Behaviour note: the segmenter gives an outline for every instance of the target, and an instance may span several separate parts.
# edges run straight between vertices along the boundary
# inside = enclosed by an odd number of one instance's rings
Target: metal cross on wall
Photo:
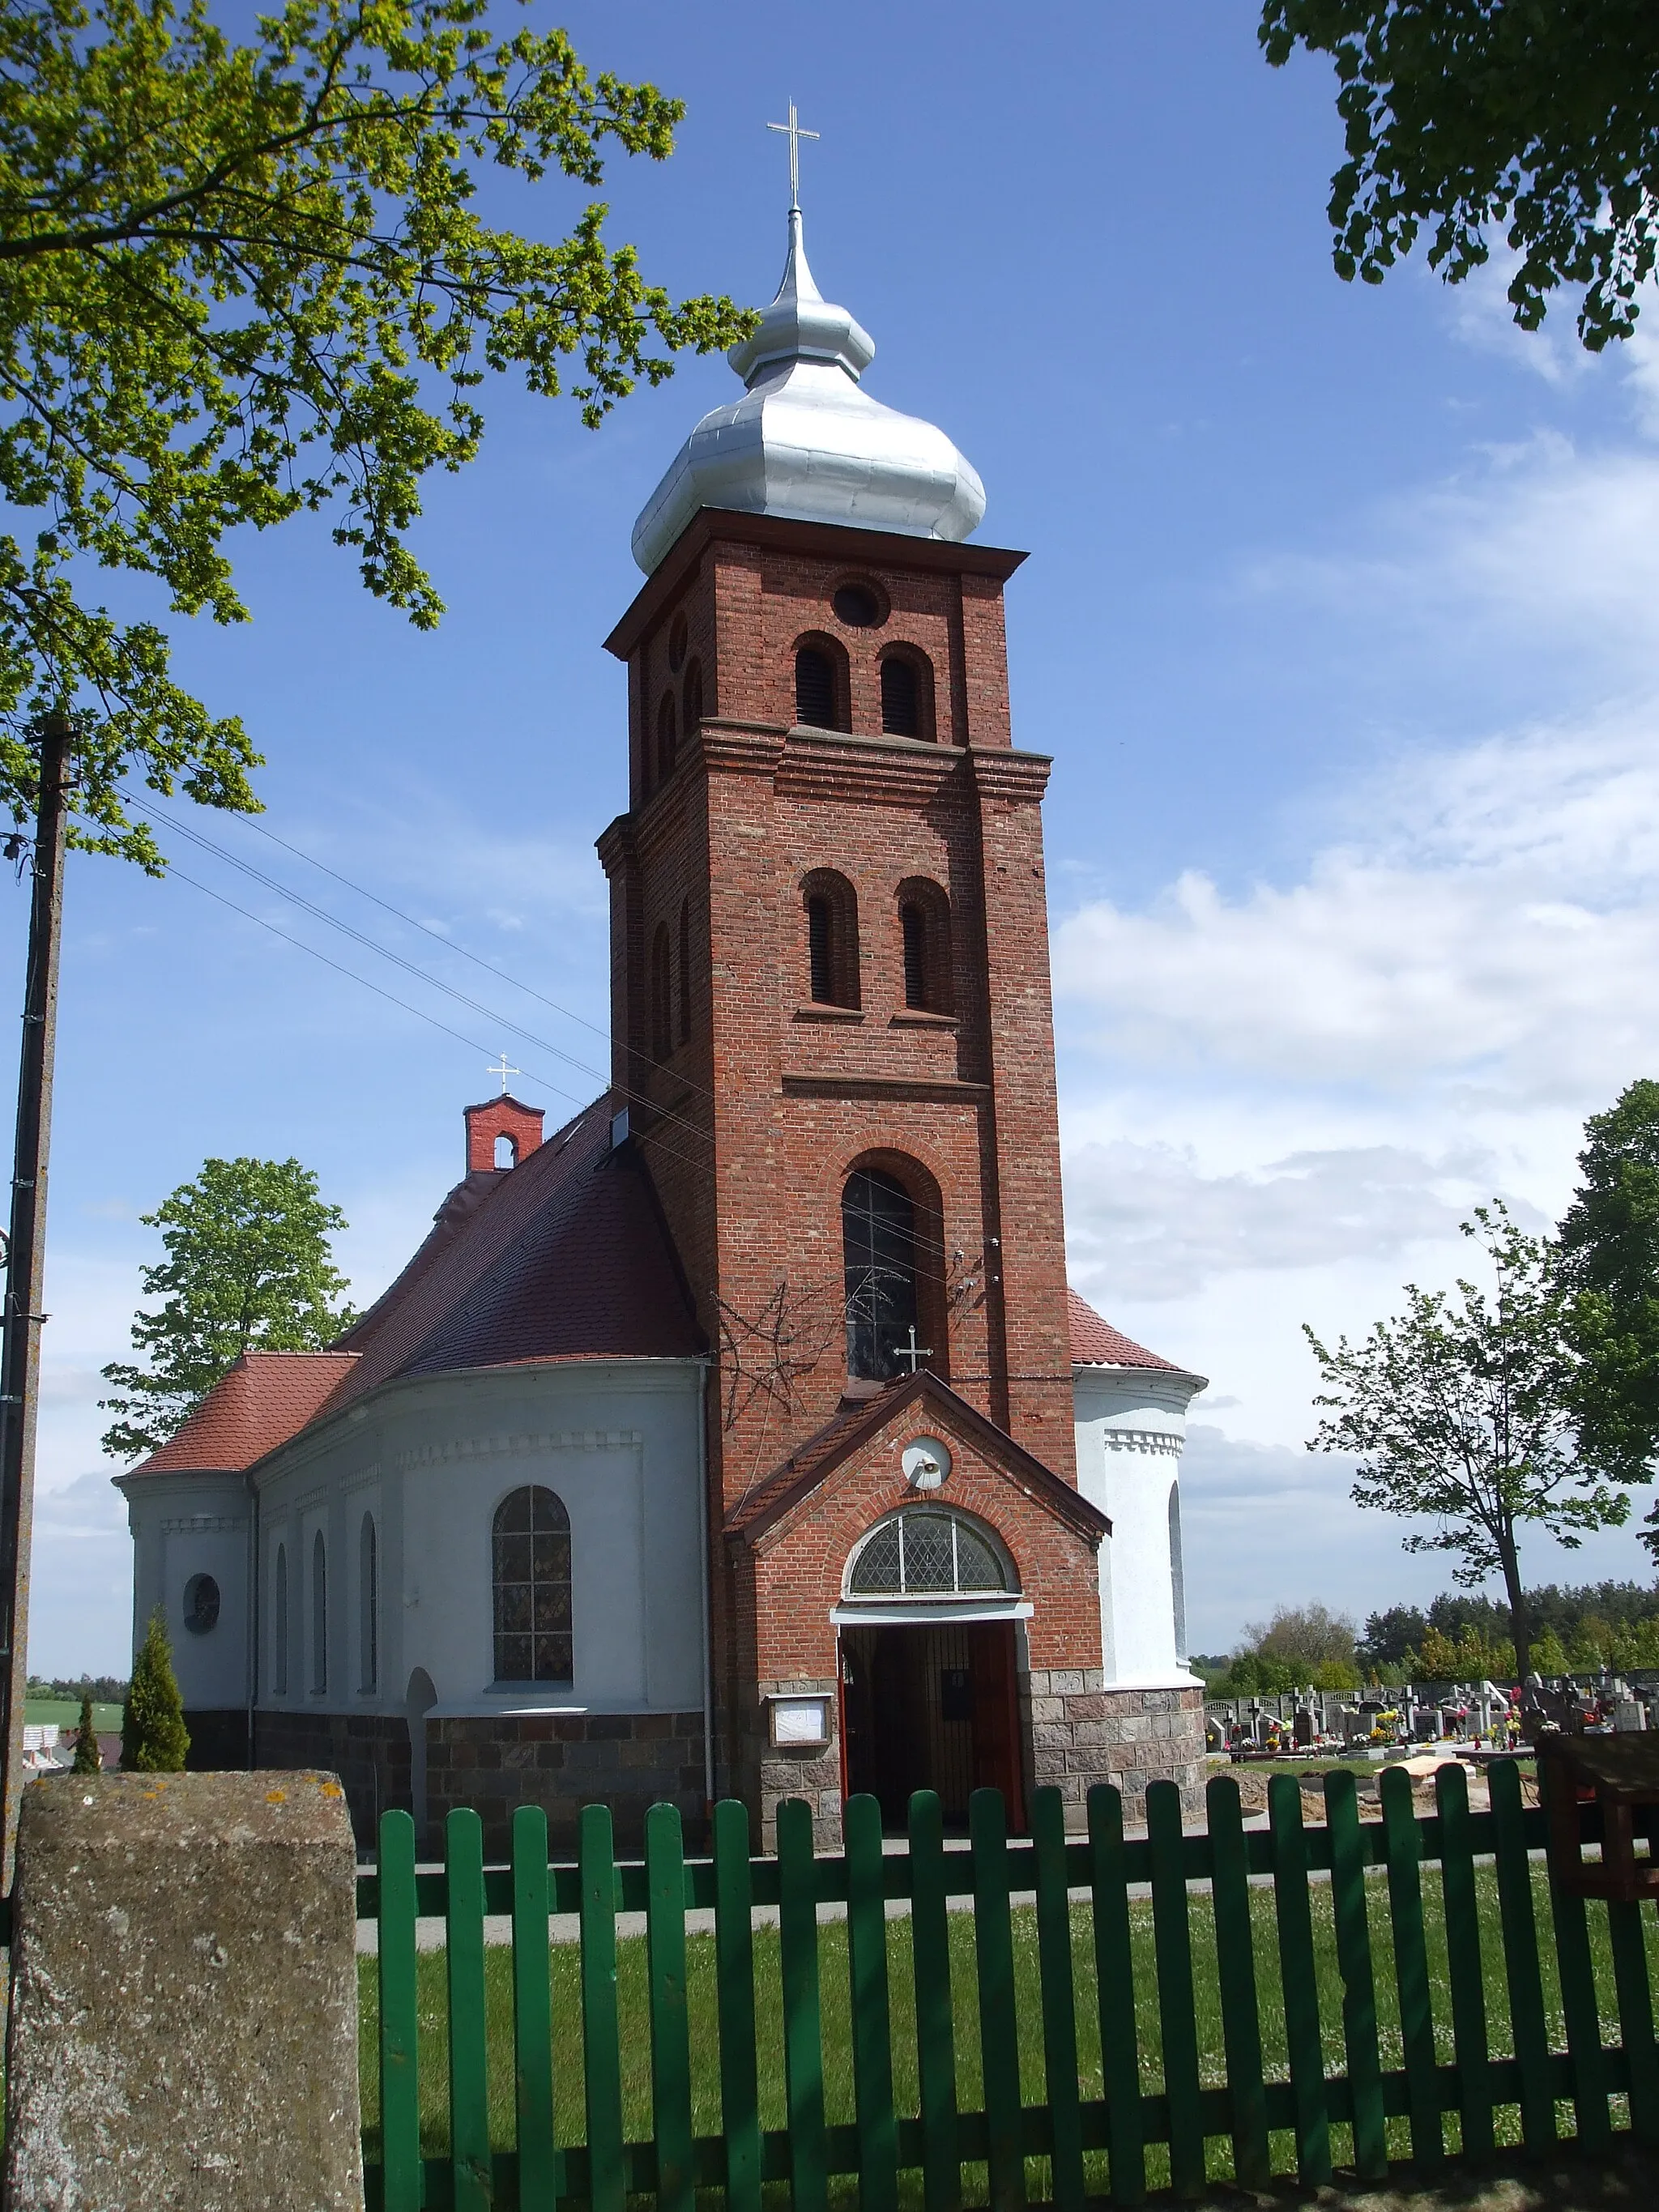
[[[508,1089],[508,1079],[512,1074],[523,1072],[518,1068],[508,1064],[503,1049],[499,1063],[488,1063],[488,1073],[500,1077],[502,1096],[506,1095]]]
[[[820,137],[820,133],[801,128],[798,124],[796,106],[792,98],[788,106],[788,120],[787,124],[768,123],[767,129],[788,136],[789,142],[791,194],[791,212],[799,211],[799,141],[804,138],[817,141]]]
[[[913,1375],[923,1361],[932,1356],[930,1347],[921,1347],[917,1346],[915,1328],[913,1324],[908,1328],[908,1343],[894,1346],[894,1358],[907,1362]]]

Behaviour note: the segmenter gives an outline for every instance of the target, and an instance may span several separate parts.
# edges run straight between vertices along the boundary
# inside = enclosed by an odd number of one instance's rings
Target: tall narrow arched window
[[[515,1489],[498,1506],[493,1522],[494,1662],[496,1681],[570,1684],[574,1680],[571,1585],[571,1546],[568,1515],[562,1501],[553,1491],[539,1486]]]
[[[903,655],[890,654],[880,664],[882,723],[883,732],[915,738],[921,734],[920,724],[919,680],[915,665]]]
[[[899,918],[901,927],[904,1003],[908,1008],[944,1013],[951,1011],[951,963],[949,900],[940,885],[920,878],[908,879],[899,886]]]
[[[327,1688],[327,1576],[325,1541],[320,1528],[314,1535],[311,1558],[311,1652],[310,1689],[314,1695],[325,1692]]]
[[[898,1356],[918,1322],[918,1246],[915,1208],[908,1194],[894,1176],[875,1169],[860,1169],[848,1177],[842,1194],[842,1217],[848,1375],[854,1379],[885,1380],[905,1370],[908,1364]]]
[[[689,1042],[691,1031],[691,929],[690,901],[683,900],[679,918],[678,1023],[678,1030],[679,1042],[684,1044]]]
[[[673,697],[671,693],[662,700],[658,720],[658,781],[665,782],[673,773],[677,760],[678,732],[676,709]]]
[[[704,711],[702,677],[700,662],[694,659],[687,669],[683,684],[683,726],[688,738],[696,733],[702,721]]]
[[[289,1597],[288,1559],[285,1544],[276,1546],[273,1578],[272,1612],[273,1615],[272,1688],[276,1695],[287,1695],[289,1688]]]
[[[832,870],[817,870],[802,884],[806,933],[806,981],[808,999],[814,1003],[857,1008],[860,1003],[857,894],[849,880]]]
[[[846,650],[839,641],[825,634],[815,634],[797,641],[794,659],[796,720],[804,726],[842,732],[850,728],[848,672]]]
[[[650,997],[652,1054],[659,1063],[668,1059],[673,1048],[672,1012],[672,980],[669,933],[665,923],[659,925],[653,937],[651,962]]]
[[[378,1579],[377,1530],[372,1513],[365,1513],[361,1525],[359,1561],[359,1598],[360,1687],[364,1692],[373,1691],[378,1685]]]

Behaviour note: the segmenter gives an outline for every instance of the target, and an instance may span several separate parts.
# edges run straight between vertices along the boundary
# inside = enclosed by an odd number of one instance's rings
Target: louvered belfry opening
[[[915,738],[921,737],[921,681],[915,664],[903,654],[890,653],[880,663],[882,724],[884,733]]]
[[[836,669],[829,653],[818,647],[808,645],[798,648],[795,658],[796,715],[799,725],[822,729],[837,729]]]

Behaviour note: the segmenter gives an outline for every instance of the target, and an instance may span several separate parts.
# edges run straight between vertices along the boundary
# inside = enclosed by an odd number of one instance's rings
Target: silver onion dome
[[[876,352],[873,342],[848,310],[822,299],[806,264],[799,208],[791,208],[787,264],[779,290],[756,331],[727,356],[747,387],[742,398],[709,411],[695,428],[635,524],[631,549],[640,568],[650,574],[702,507],[777,515],[954,542],[965,538],[981,520],[987,501],[979,474],[940,428],[871,399],[858,381]]]

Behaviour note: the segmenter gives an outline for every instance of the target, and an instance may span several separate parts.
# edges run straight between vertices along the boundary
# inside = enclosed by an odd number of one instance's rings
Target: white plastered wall
[[[252,1504],[248,1486],[240,1474],[183,1474],[121,1480],[135,1546],[133,1636],[135,1651],[157,1603],[163,1607],[181,1698],[186,1710],[237,1710],[246,1705],[249,1627],[246,1588]],[[221,1594],[217,1620],[207,1633],[192,1633],[185,1626],[184,1591],[196,1574],[211,1575]]]
[[[1171,1370],[1092,1365],[1074,1368],[1076,1443],[1079,1485],[1084,1495],[1108,1516],[1113,1529],[1101,1547],[1099,1571],[1103,1658],[1108,1687],[1143,1688],[1188,1687],[1198,1681],[1187,1667],[1181,1609],[1178,1474],[1188,1404],[1203,1383],[1199,1376]]]
[[[702,1364],[693,1360],[576,1361],[435,1376],[392,1385],[257,1468],[266,1612],[259,1696],[261,1709],[404,1713],[410,1676],[423,1668],[436,1693],[434,1717],[534,1711],[635,1712],[699,1709],[704,1692],[701,1522]],[[527,1692],[494,1689],[490,1524],[507,1492],[528,1483],[554,1489],[569,1512],[572,1535],[574,1684]],[[329,1688],[320,1698],[310,1691],[310,1548],[319,1525],[328,1546]],[[365,1510],[376,1516],[379,1678],[370,1688],[362,1683],[361,1527]],[[277,1541],[289,1544],[291,1631],[288,1694],[272,1686],[270,1601]]]

